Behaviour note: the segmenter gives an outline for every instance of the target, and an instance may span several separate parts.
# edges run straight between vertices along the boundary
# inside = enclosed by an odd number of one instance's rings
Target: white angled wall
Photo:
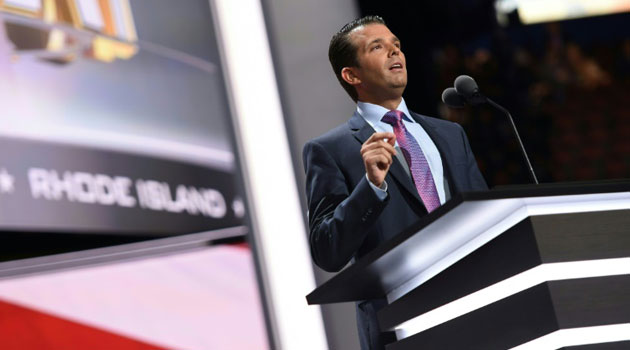
[[[303,217],[277,84],[262,8],[260,0],[212,0],[212,4],[217,28],[237,136],[239,153],[249,199],[250,213],[262,275],[263,286],[269,307],[274,349],[327,349],[327,345],[320,308],[306,305],[305,296],[316,287],[306,237]]]
[[[358,6],[355,0],[321,0],[317,1],[297,0],[263,0],[266,19],[272,42],[272,46],[289,135],[290,144],[296,171],[299,193],[305,203],[304,188],[305,179],[301,154],[303,145],[309,140],[347,121],[356,107],[337,81],[328,61],[328,47],[331,37],[346,23],[359,16]],[[322,311],[330,349],[359,349],[354,302],[323,305]],[[333,275],[314,267],[316,282],[320,284]]]

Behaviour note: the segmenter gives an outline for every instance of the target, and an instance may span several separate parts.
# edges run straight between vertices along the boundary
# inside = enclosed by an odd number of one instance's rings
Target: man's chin
[[[393,82],[390,86],[391,89],[396,90],[401,90],[401,94],[403,89],[404,90],[406,87],[407,83],[406,81],[402,82]]]
[[[405,77],[397,77],[395,78],[390,80],[390,87],[395,88],[405,88],[407,84],[407,78]]]

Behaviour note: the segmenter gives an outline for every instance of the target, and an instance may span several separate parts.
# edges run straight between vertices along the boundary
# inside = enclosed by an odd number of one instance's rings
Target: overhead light
[[[579,18],[617,13],[630,12],[630,1],[626,0],[600,0],[596,1],[590,0],[495,0],[495,6],[498,22],[503,25],[507,24],[507,16],[517,10],[521,23],[526,24],[530,24]]]

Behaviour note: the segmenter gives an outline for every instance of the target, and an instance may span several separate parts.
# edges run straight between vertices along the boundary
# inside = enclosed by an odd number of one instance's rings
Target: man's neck
[[[389,110],[393,110],[397,108],[400,104],[402,100],[402,96],[397,96],[397,97],[386,99],[364,98],[359,98],[359,101],[373,104],[382,106],[383,107]]]

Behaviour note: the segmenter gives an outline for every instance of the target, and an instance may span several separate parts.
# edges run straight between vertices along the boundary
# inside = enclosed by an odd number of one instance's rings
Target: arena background
[[[309,263],[305,224],[306,212],[301,152],[304,142],[346,121],[355,108],[331,72],[327,57],[329,39],[345,23],[361,15],[380,14],[403,42],[411,79],[404,96],[412,111],[461,122],[469,136],[482,171],[491,188],[530,182],[505,117],[486,106],[451,111],[440,102],[440,94],[459,74],[473,75],[484,93],[511,110],[541,182],[604,180],[630,176],[629,120],[623,104],[630,91],[630,34],[628,5],[621,0],[615,14],[568,12],[573,18],[558,18],[527,24],[514,6],[528,1],[454,0],[422,3],[324,0],[316,2],[271,0],[209,1],[128,0],[135,30],[115,15],[109,19],[127,29],[118,33],[95,15],[105,1],[35,0],[3,0],[0,31],[0,100],[4,109],[0,117],[0,275],[2,321],[19,327],[4,329],[18,342],[42,339],[60,346],[76,341],[146,347],[288,348],[307,345],[315,348],[358,349],[353,303],[322,306],[324,339],[319,308],[306,306],[304,295],[331,276]],[[32,328],[62,327],[66,332],[32,337]],[[72,23],[71,3],[80,4],[82,21]],[[34,14],[40,4],[54,4],[59,11]],[[124,13],[125,0],[110,1],[115,13]]]

